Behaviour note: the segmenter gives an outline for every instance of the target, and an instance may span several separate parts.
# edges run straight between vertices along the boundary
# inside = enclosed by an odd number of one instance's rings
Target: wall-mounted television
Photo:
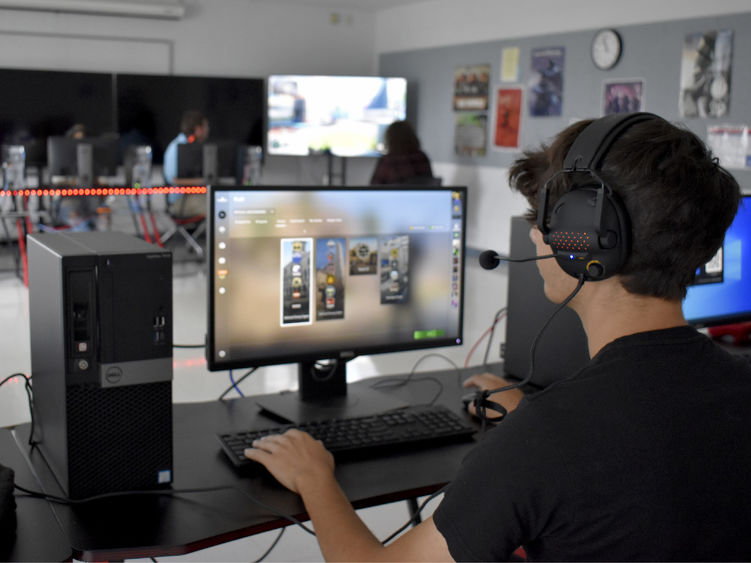
[[[267,81],[267,152],[271,155],[299,155],[318,154],[330,151],[332,155],[345,157],[360,156],[378,156],[384,152],[383,138],[385,130],[391,122],[406,119],[406,102],[407,82],[405,78],[391,77],[322,76],[302,75],[271,75]]]

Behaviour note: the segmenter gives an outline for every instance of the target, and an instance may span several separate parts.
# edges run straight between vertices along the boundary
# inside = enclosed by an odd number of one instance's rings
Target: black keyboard
[[[362,453],[369,451],[387,454],[389,450],[395,451],[405,446],[427,446],[469,440],[476,430],[457,415],[443,406],[433,405],[429,406],[411,406],[374,415],[279,426],[251,431],[227,433],[218,435],[222,448],[234,466],[239,468],[259,465],[244,456],[244,449],[250,447],[255,439],[271,434],[282,433],[294,427],[306,432],[322,442],[327,449],[337,457],[353,452]]]

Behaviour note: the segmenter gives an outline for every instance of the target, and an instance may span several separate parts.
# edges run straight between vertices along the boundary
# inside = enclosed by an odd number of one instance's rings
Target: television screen
[[[735,219],[726,234],[722,248],[711,261],[697,271],[696,283],[688,288],[687,296],[683,304],[684,315],[688,322],[697,326],[705,326],[729,324],[751,319],[751,292],[749,286],[751,273],[751,196],[744,196]]]
[[[383,137],[386,128],[392,122],[406,119],[406,98],[407,82],[405,78],[333,76],[272,75],[267,81],[267,152],[273,155],[305,155],[318,153],[328,150],[336,156],[377,156],[384,152]]]

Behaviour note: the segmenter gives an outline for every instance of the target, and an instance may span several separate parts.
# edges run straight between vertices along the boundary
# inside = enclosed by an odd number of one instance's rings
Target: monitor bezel
[[[466,267],[467,199],[467,187],[463,186],[379,186],[343,186],[339,187],[317,186],[268,185],[251,187],[247,186],[228,186],[219,185],[207,187],[207,276],[208,280],[206,354],[207,367],[209,371],[219,371],[335,359],[346,362],[358,356],[371,355],[430,349],[464,344],[465,273]],[[452,192],[459,191],[462,195],[462,229],[460,249],[458,327],[457,334],[450,337],[382,345],[366,345],[343,349],[334,346],[330,349],[315,353],[306,353],[279,355],[257,358],[222,361],[216,361],[215,323],[214,314],[215,303],[216,263],[214,237],[215,193],[219,191],[350,191],[368,191],[403,192],[411,190],[423,192]]]

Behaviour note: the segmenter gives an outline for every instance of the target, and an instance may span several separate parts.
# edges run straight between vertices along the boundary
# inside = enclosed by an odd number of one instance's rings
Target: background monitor
[[[267,80],[267,151],[273,155],[306,155],[330,150],[335,156],[377,156],[384,152],[383,137],[386,128],[391,122],[406,119],[406,100],[407,82],[404,78],[334,76],[272,75]]]
[[[462,344],[463,285],[466,188],[447,187],[391,188],[231,187],[214,186],[210,190],[208,364],[210,371],[274,364],[299,363],[301,396],[292,398],[293,405],[301,403],[351,408],[336,401],[347,394],[345,362],[360,355]],[[320,367],[318,360],[335,359],[336,365]],[[281,414],[294,420],[296,415]]]
[[[77,153],[77,148],[79,141],[74,138],[66,136],[51,136],[47,138],[47,164],[50,176],[59,176],[72,177],[77,176],[78,172]]]
[[[117,173],[117,168],[120,163],[119,146],[119,136],[115,134],[107,134],[96,137],[86,138],[81,141],[92,144],[93,170],[94,176],[115,176]]]
[[[697,272],[697,282],[688,288],[688,292],[683,304],[684,315],[689,323],[699,327],[730,324],[738,322],[751,320],[751,196],[744,196],[735,219],[726,234],[722,248],[715,258]]]
[[[177,178],[203,178],[203,155],[204,143],[196,142],[191,143],[186,143],[177,145]]]

